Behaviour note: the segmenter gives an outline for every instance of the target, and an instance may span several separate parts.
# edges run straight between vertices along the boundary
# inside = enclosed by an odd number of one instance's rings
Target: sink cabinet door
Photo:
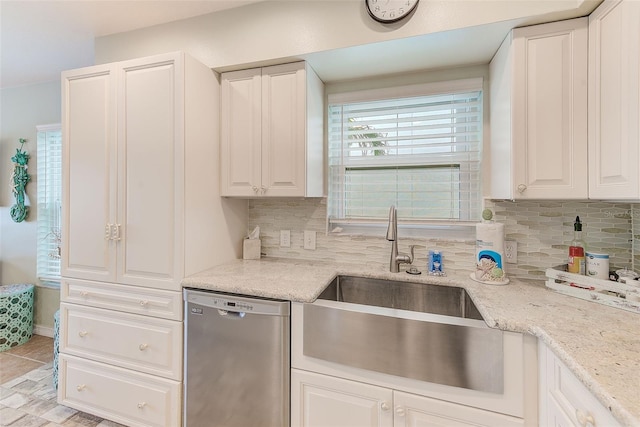
[[[522,419],[492,412],[416,395],[394,391],[393,396],[394,408],[394,427],[432,427],[495,426],[508,427],[525,425]]]
[[[291,427],[393,427],[392,399],[394,394],[390,389],[313,373],[293,369],[291,377]]]

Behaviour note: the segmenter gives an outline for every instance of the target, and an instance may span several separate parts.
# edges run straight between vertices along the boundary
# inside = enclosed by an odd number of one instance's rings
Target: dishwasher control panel
[[[279,315],[290,315],[290,304],[286,302],[264,299],[241,296],[217,294],[213,292],[184,290],[184,300],[189,303],[188,310],[190,314],[203,314],[201,306],[210,307],[215,309],[234,312],[262,314]]]

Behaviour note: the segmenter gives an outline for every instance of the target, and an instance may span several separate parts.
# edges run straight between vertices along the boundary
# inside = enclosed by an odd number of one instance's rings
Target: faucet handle
[[[413,263],[414,259],[414,249],[417,248],[426,248],[426,246],[424,245],[409,245],[410,251],[409,259],[410,259],[409,263]]]
[[[409,263],[410,264],[412,264],[414,259],[414,248],[419,245],[410,245],[409,248],[410,248]]]

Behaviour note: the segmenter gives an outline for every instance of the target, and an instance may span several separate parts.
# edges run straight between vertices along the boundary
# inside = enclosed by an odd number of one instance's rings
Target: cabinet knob
[[[518,185],[517,189],[520,194],[524,193],[526,191],[527,187],[527,186],[523,184],[519,184],[521,185]]]
[[[390,408],[389,404],[386,402],[382,402],[381,405],[381,409],[384,411],[388,411]]]
[[[81,385],[77,385],[76,389],[78,392],[82,392],[86,387],[86,385],[84,384],[79,384]]]
[[[260,190],[261,195],[264,195],[267,190],[267,188],[263,186],[262,187],[261,185]]]
[[[148,301],[146,300],[140,300],[139,303],[140,306],[144,307],[148,305]]]
[[[596,425],[595,421],[593,417],[590,413],[585,414],[585,413],[578,409],[576,409],[576,417],[578,421],[578,422],[581,426],[585,427],[588,425],[594,426],[595,427]]]
[[[81,291],[79,292],[80,296],[85,297],[89,295],[89,292],[87,291]]]
[[[402,417],[406,416],[405,415],[405,409],[403,407],[399,406],[395,408],[395,411],[397,416]]]
[[[79,331],[80,332],[78,334],[81,338],[86,336],[87,334],[88,336],[88,331]]]
[[[138,409],[143,409],[146,405],[148,403],[144,402],[139,402],[137,405]]]
[[[146,350],[148,348],[148,344],[147,343],[143,343],[139,345],[139,350],[142,351]]]
[[[252,185],[252,189],[254,193],[257,193],[259,189],[257,188],[259,187],[253,186]]]

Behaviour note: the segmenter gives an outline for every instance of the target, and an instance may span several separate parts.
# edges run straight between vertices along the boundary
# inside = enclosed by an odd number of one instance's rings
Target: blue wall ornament
[[[11,184],[12,192],[17,202],[10,208],[10,215],[14,222],[22,222],[28,217],[29,211],[29,206],[25,206],[25,189],[27,184],[31,178],[27,171],[28,167],[27,164],[30,156],[27,152],[22,150],[27,140],[22,138],[19,139],[20,147],[16,150],[16,154],[11,159],[14,164],[14,168],[11,175]]]

